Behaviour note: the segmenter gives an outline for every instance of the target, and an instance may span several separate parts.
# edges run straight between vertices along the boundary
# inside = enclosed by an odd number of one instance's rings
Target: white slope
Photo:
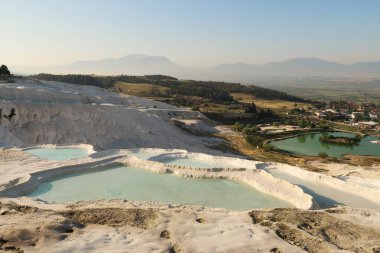
[[[29,146],[39,144],[75,144],[84,143],[93,145],[97,149],[125,148],[144,147],[181,148],[196,151],[207,151],[207,138],[192,135],[175,125],[173,119],[193,119],[208,123],[208,119],[200,113],[182,109],[166,104],[132,96],[123,95],[95,87],[55,82],[21,79],[16,79],[14,83],[0,84],[0,107],[4,115],[9,115],[13,107],[16,114],[11,120],[2,117],[0,136],[5,136],[0,143],[3,146]]]

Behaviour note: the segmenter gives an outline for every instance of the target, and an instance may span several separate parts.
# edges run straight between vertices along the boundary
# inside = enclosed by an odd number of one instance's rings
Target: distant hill
[[[163,56],[150,56],[139,54],[134,54],[119,58],[94,61],[80,61],[69,65],[53,66],[42,68],[20,68],[14,67],[15,71],[26,73],[43,73],[66,74],[89,74],[112,75],[117,75],[121,74],[134,75],[159,74],[172,75],[187,79],[210,80],[225,80],[238,81],[251,80],[255,77],[271,76],[294,77],[310,77],[314,76],[329,77],[380,77],[380,62],[365,62],[346,65],[314,58],[301,58],[289,60],[281,62],[275,62],[263,65],[255,65],[243,63],[229,64],[224,64],[209,68],[187,68],[179,66]]]
[[[177,73],[181,71],[181,67],[178,66],[165,57],[161,56],[149,56],[141,54],[133,54],[118,58],[112,58],[94,61],[80,61],[67,65],[50,66],[35,68],[16,68],[17,71],[25,73],[42,73],[65,74],[87,74],[110,75],[131,74],[135,75],[152,74],[159,74],[161,73],[170,74],[174,72]]]
[[[254,65],[238,63],[236,64],[223,64],[209,69],[210,74],[214,74],[235,76],[239,75],[248,76],[280,76],[305,77],[309,76],[342,77],[350,77],[373,76],[380,76],[380,62],[368,62],[346,65],[314,58],[299,58],[280,62],[276,62],[263,65]]]

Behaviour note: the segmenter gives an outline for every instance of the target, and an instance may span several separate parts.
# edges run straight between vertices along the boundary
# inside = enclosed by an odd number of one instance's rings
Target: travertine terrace
[[[368,187],[358,179],[344,181],[333,177],[306,171],[296,166],[248,160],[243,157],[219,151],[215,148],[222,140],[205,134],[219,131],[214,124],[200,113],[137,97],[121,95],[98,88],[53,82],[22,79],[16,79],[14,83],[0,83],[0,107],[5,114],[14,108],[15,116],[10,119],[1,119],[0,130],[0,249],[18,252],[125,252],[336,252],[378,252],[380,245],[380,214],[378,210],[339,206],[321,210],[317,202],[298,186],[272,176],[268,171],[274,169],[298,176],[313,183],[322,183],[367,199],[379,204],[379,187]],[[215,208],[160,203],[149,201],[108,200],[86,201],[73,204],[52,203],[24,196],[44,181],[67,174],[108,168],[115,164],[123,164],[150,170],[159,173],[171,173],[181,177],[210,178],[224,178],[245,183],[259,190],[292,203],[297,208],[256,210],[241,212]],[[30,155],[25,150],[36,146],[53,147],[57,146],[78,147],[88,150],[88,157],[65,161],[44,160]],[[216,168],[201,168],[163,163],[164,157],[193,159],[224,165]],[[143,159],[135,155],[140,152],[151,152],[156,154],[156,159]]]

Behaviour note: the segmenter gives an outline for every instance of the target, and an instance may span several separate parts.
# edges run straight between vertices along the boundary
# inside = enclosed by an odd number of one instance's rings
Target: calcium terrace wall
[[[165,164],[158,162],[140,159],[136,157],[126,157],[121,160],[121,162],[128,166],[142,168],[161,173],[172,173],[178,176],[193,178],[213,178],[226,179],[238,181],[245,183],[255,188],[260,191],[289,202],[298,208],[307,209],[318,207],[310,195],[306,194],[297,186],[276,178],[264,171],[255,169],[235,168],[221,168],[205,169]]]
[[[40,184],[46,182],[55,178],[61,177],[65,175],[76,173],[86,172],[111,168],[120,164],[116,161],[122,157],[120,156],[113,157],[104,159],[100,159],[93,162],[82,163],[70,165],[63,166],[31,173],[28,178],[26,178],[16,185],[12,186],[0,191],[0,197],[7,197],[14,198],[26,195],[36,190]]]
[[[302,169],[298,167],[285,164],[277,163],[262,163],[263,169],[273,169],[280,170],[291,175],[295,177],[301,178],[305,180],[309,180],[312,182],[317,182],[328,185],[328,186],[337,188],[341,191],[345,191],[351,194],[357,195],[370,201],[380,204],[380,188],[372,188],[363,186],[359,184],[348,181],[341,180],[330,176],[318,173],[307,171]]]
[[[308,209],[317,207],[313,202],[312,197],[306,194],[298,187],[287,182],[273,177],[267,172],[254,169],[252,163],[250,169],[242,168],[221,168],[207,169],[195,168],[165,164],[157,162],[139,159],[137,157],[128,155],[129,150],[117,150],[112,157],[107,156],[99,159],[90,158],[73,160],[68,163],[52,163],[64,165],[50,168],[42,167],[30,173],[28,177],[18,181],[18,183],[0,191],[0,197],[17,197],[25,195],[37,189],[38,185],[49,180],[69,174],[105,169],[122,164],[150,170],[159,173],[173,173],[178,176],[184,177],[205,178],[220,178],[234,180],[243,182],[261,191],[289,202],[298,208]],[[191,156],[198,156],[200,158],[222,160],[230,159],[226,157],[218,157],[212,158],[212,156],[194,153],[189,153],[183,150],[174,150],[148,149],[145,151],[151,151],[159,153],[163,151],[170,153],[177,152],[187,153]],[[238,161],[242,159],[236,160],[232,157],[232,161]]]

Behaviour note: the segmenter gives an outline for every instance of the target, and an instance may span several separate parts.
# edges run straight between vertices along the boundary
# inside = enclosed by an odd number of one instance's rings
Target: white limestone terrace
[[[14,107],[15,115],[10,119],[2,117],[0,124],[0,191],[7,190],[11,195],[18,196],[16,188],[25,184],[31,189],[39,184],[38,176],[46,180],[50,177],[69,173],[80,170],[97,169],[109,166],[116,163],[122,163],[166,173],[170,172],[182,177],[207,177],[226,178],[244,182],[264,192],[291,202],[297,207],[306,209],[313,206],[312,198],[297,186],[272,176],[262,169],[277,169],[316,183],[358,195],[380,205],[380,189],[376,187],[367,187],[365,183],[341,180],[331,177],[305,171],[298,167],[272,163],[263,163],[230,157],[213,156],[222,153],[208,147],[213,144],[218,143],[219,139],[190,134],[194,124],[196,132],[203,131],[210,133],[217,130],[208,119],[200,113],[182,109],[162,103],[141,98],[114,93],[97,87],[22,79],[15,79],[15,83],[0,83],[0,108],[3,115],[9,115]],[[18,148],[39,146],[49,144],[74,146],[81,143],[86,143],[89,150],[93,149],[101,152],[94,153],[89,157],[61,162],[42,160],[22,152]],[[213,168],[200,168],[167,164],[162,159],[169,158],[186,158],[224,165]],[[132,157],[137,153],[153,154],[155,158],[146,160],[148,157]],[[186,124],[186,130],[178,126],[178,121],[182,124]],[[1,149],[1,147],[17,147],[12,149]],[[28,182],[32,177],[33,181]]]
[[[90,171],[110,168],[119,164],[124,164],[130,166],[146,169],[159,173],[172,173],[181,177],[206,178],[228,179],[243,182],[263,192],[286,201],[294,205],[295,207],[304,209],[315,208],[313,205],[312,197],[304,193],[300,188],[285,181],[274,178],[268,173],[262,170],[258,170],[253,167],[256,162],[252,161],[251,169],[236,168],[210,169],[183,167],[140,159],[132,155],[130,150],[113,150],[95,153],[89,157],[65,161],[53,161],[45,160],[34,157],[18,149],[8,149],[3,151],[2,166],[0,166],[0,196],[5,197],[20,197],[34,191],[42,183],[54,178],[73,173]],[[212,156],[196,153],[191,153],[192,156],[198,156],[199,159],[206,159]],[[215,160],[222,161],[226,161],[230,158],[224,157],[219,157]],[[231,158],[231,164],[239,161],[235,158]],[[153,150],[159,154],[165,150]],[[166,150],[172,153],[180,150]]]
[[[108,165],[109,161],[112,161],[123,156],[118,150],[100,151],[102,152],[93,153],[93,149],[89,145],[85,145],[64,146],[59,147],[74,148],[83,148],[88,150],[90,156],[78,159],[74,159],[65,161],[47,160],[36,157],[26,152],[29,148],[22,149],[18,148],[0,149],[0,191],[2,191],[9,188],[26,182],[30,179],[32,174],[67,166],[72,166],[76,168],[82,164],[87,168],[91,168],[91,164],[103,165],[102,164]],[[53,147],[56,145],[45,145],[37,147]],[[63,168],[60,173],[68,173]]]
[[[304,209],[317,208],[316,203],[313,203],[312,197],[304,193],[300,188],[285,181],[276,178],[264,171],[256,169],[220,168],[214,169],[186,167],[166,164],[147,160],[143,160],[136,157],[127,157],[120,160],[124,164],[130,166],[147,169],[160,173],[172,173],[177,176],[191,178],[206,178],[227,179],[245,183],[260,191],[286,201],[294,205],[295,207]]]
[[[197,152],[190,152],[186,150],[180,149],[169,149],[147,148],[138,148],[136,149],[129,149],[127,152],[134,156],[148,160],[155,161],[160,163],[164,163],[168,159],[174,159],[179,158],[190,159],[196,161],[201,161],[206,163],[210,163],[210,168],[217,169],[226,169],[235,170],[240,168],[247,169],[256,169],[256,165],[262,162],[244,159],[237,157],[216,156]],[[187,167],[195,169],[194,166],[178,166],[181,167]]]
[[[10,119],[2,118],[0,124],[0,146],[7,147],[24,147],[45,144],[69,145],[83,143],[91,144],[98,150],[121,148],[154,147],[161,148],[183,148],[188,150],[215,153],[219,152],[207,147],[221,143],[220,139],[194,135],[177,126],[176,121],[186,119],[199,122],[197,132],[202,131],[209,133],[217,131],[212,123],[201,113],[175,107],[164,103],[137,97],[125,95],[109,91],[96,87],[63,83],[24,79],[20,78],[13,83],[0,83],[0,108],[3,115],[10,115],[13,107],[16,114]]]
[[[380,188],[376,186],[380,184],[379,180],[371,180],[369,184],[368,179],[355,178],[355,180],[346,180],[343,178],[338,178],[314,172],[308,171],[296,166],[278,163],[263,163],[257,164],[257,168],[262,169],[277,177],[288,181],[298,185],[303,185],[313,191],[318,190],[319,192],[323,192],[323,197],[332,197],[336,200],[344,201],[348,206],[359,208],[365,206],[365,208],[369,208],[380,209]]]
[[[144,149],[110,150],[93,153],[91,146],[71,146],[85,148],[92,154],[88,157],[66,161],[53,161],[40,159],[32,156],[18,148],[0,150],[0,197],[19,197],[27,194],[36,189],[38,185],[51,179],[76,172],[85,172],[93,170],[105,169],[122,164],[133,167],[147,169],[159,173],[171,173],[177,176],[195,178],[214,178],[234,180],[245,183],[263,192],[293,204],[296,208],[309,209],[319,209],[318,204],[298,186],[277,178],[265,171],[275,169],[317,184],[321,187],[329,187],[338,191],[363,198],[380,205],[379,193],[380,189],[367,187],[353,182],[347,182],[328,176],[306,171],[294,166],[276,163],[264,163],[239,158],[215,156],[199,153],[190,152],[180,149],[156,149],[150,148]],[[203,168],[187,166],[181,166],[159,162],[156,158],[162,159],[164,156],[181,158],[185,157],[224,165],[219,167],[209,168]],[[138,154],[144,154],[139,159]],[[49,145],[43,147],[53,147]]]
[[[371,180],[369,184],[368,179],[360,179],[350,180],[338,178],[308,171],[296,166],[278,163],[267,163],[238,158],[218,156],[196,153],[178,149],[174,150],[156,149],[142,148],[144,149],[133,149],[128,151],[134,156],[148,161],[138,166],[154,167],[158,171],[163,171],[165,167],[194,170],[200,170],[203,172],[198,174],[201,177],[205,175],[203,171],[217,171],[224,172],[229,171],[234,172],[225,177],[231,179],[233,174],[240,175],[237,177],[244,177],[238,180],[245,182],[245,179],[249,180],[250,174],[246,174],[247,171],[256,171],[258,170],[273,173],[273,171],[283,174],[283,177],[278,177],[281,181],[292,181],[287,179],[289,177],[298,178],[297,183],[290,182],[295,185],[302,185],[299,179],[306,183],[305,187],[310,186],[318,188],[325,194],[321,197],[338,197],[336,202],[343,199],[347,205],[355,205],[352,207],[362,207],[380,209],[380,198],[378,198],[380,191],[378,180]],[[160,167],[159,163],[167,161],[168,158],[186,158],[193,161],[198,161],[208,162],[216,167],[208,168],[196,168],[189,166],[166,164]],[[281,196],[281,192],[269,193],[282,199],[286,199],[290,197]],[[181,170],[172,172],[184,176],[188,176]],[[247,182],[256,188],[261,188],[257,181],[253,184]],[[267,191],[270,186],[265,189],[261,191]],[[277,177],[276,172],[272,175]],[[135,164],[134,161],[128,164]],[[273,183],[269,179],[268,182]]]

